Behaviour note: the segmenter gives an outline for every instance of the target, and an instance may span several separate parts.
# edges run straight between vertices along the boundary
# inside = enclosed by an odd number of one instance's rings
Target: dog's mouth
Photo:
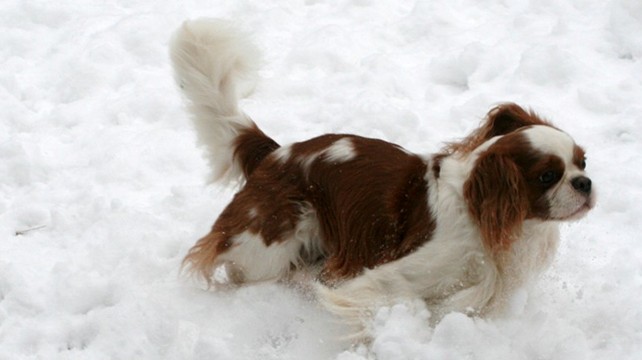
[[[579,205],[577,209],[572,212],[568,215],[555,220],[566,221],[573,221],[578,220],[584,217],[595,205],[595,201],[593,196],[589,196],[583,203]]]
[[[573,213],[564,219],[562,220],[569,221],[578,220],[585,216],[591,208],[588,204],[589,203],[585,203],[578,209]]]

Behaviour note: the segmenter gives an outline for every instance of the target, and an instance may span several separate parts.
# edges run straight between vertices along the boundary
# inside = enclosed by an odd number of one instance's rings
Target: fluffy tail
[[[185,22],[174,34],[170,47],[170,55],[175,73],[175,78],[186,98],[188,109],[197,132],[199,142],[206,146],[206,156],[212,171],[212,179],[221,181],[240,180],[251,173],[265,156],[280,146],[260,131],[251,119],[238,108],[238,101],[252,92],[256,81],[259,58],[259,52],[249,39],[227,22],[221,20],[199,19]]]

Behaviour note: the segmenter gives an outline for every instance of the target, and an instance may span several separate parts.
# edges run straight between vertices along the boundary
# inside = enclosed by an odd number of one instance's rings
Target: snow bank
[[[0,359],[460,359],[638,359],[642,351],[642,249],[641,242],[642,161],[642,7],[637,0],[500,1],[453,1],[293,0],[273,3],[259,0],[171,3],[148,1],[76,1],[56,2],[8,0],[0,3],[0,62]],[[493,104],[509,100],[531,106],[569,132],[588,149],[589,170],[600,193],[598,206],[584,221],[563,227],[563,242],[556,262],[534,288],[524,289],[514,298],[509,316],[485,321],[451,313],[434,328],[427,327],[428,311],[418,302],[381,309],[374,319],[375,337],[370,345],[351,345],[340,339],[346,330],[301,291],[280,285],[260,285],[229,292],[205,292],[177,274],[181,259],[195,240],[205,233],[234,190],[203,185],[207,171],[171,76],[167,53],[169,34],[186,18],[200,16],[233,18],[250,31],[265,54],[261,85],[243,106],[267,132],[283,144],[327,132],[350,132],[387,139],[424,154],[436,150],[442,141],[466,135]]]

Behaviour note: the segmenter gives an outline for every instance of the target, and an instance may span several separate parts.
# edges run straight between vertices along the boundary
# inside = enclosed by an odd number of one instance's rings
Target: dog
[[[512,293],[549,266],[559,244],[559,223],[581,218],[595,205],[595,192],[586,171],[585,152],[570,136],[533,112],[510,102],[490,109],[479,128],[462,140],[446,144],[440,153],[421,157],[387,141],[346,134],[329,134],[281,147],[239,109],[238,100],[250,94],[257,77],[259,52],[248,37],[226,21],[202,19],[185,22],[176,32],[170,44],[170,55],[177,80],[216,181],[239,181],[241,187],[213,225],[212,230],[190,249],[183,264],[212,285],[216,268],[225,269],[227,283],[237,285],[286,279],[298,270],[318,268],[316,289],[319,299],[331,311],[362,327],[366,317],[380,306],[410,299],[424,299],[435,320],[452,310],[478,316],[495,313],[505,307]]]

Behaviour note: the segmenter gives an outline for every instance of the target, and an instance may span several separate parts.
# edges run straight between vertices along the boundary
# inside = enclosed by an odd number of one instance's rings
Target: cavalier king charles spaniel
[[[184,23],[172,38],[170,53],[177,81],[183,93],[200,141],[205,146],[215,180],[237,180],[243,185],[217,219],[211,230],[190,249],[183,264],[211,284],[221,282],[219,268],[225,269],[225,283],[240,284],[286,279],[299,270],[318,269],[314,288],[321,302],[330,310],[363,327],[376,307],[414,299],[423,299],[435,320],[452,310],[482,316],[504,308],[513,292],[548,266],[558,246],[560,222],[582,218],[595,204],[592,182],[585,172],[585,152],[569,135],[534,113],[514,104],[499,105],[489,112],[479,128],[461,141],[446,144],[442,151],[431,156],[417,155],[386,141],[345,134],[328,134],[282,147],[265,133],[238,107],[238,100],[251,92],[256,75],[258,52],[246,36],[222,20],[197,20]]]

